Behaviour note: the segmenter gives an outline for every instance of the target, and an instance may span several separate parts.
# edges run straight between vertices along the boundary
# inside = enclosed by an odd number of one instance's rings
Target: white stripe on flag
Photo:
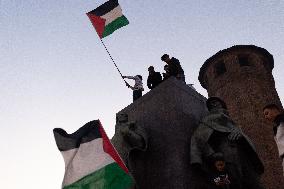
[[[102,16],[100,16],[106,20],[105,25],[105,26],[112,22],[119,17],[123,16],[121,7],[120,6],[119,4],[118,6],[113,9],[109,12]]]
[[[77,181],[83,177],[98,170],[107,165],[114,162],[114,161],[110,155],[104,152],[103,147],[103,142],[102,138],[99,138],[86,143],[81,144],[79,148],[66,151],[63,151],[62,154],[65,160],[69,160],[67,161],[69,162],[66,161],[66,168],[63,182],[63,186],[69,185]]]

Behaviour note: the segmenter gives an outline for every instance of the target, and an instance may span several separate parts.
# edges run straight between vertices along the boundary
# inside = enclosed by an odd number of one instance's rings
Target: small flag
[[[95,120],[88,123],[72,134],[67,134],[65,130],[57,128],[53,130],[57,146],[63,156],[65,163],[65,173],[62,186],[63,189],[130,189],[134,184],[133,180],[130,176],[128,170],[124,164],[108,138],[99,120]]]
[[[118,2],[118,0],[110,0],[93,10],[87,13],[87,15],[92,23],[98,34],[100,38],[103,38],[111,34],[116,30],[120,28],[129,24],[129,22],[126,17],[122,14],[122,10]]]

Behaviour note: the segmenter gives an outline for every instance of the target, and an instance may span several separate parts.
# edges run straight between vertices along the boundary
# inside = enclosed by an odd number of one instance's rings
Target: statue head
[[[217,97],[210,97],[206,102],[207,107],[210,112],[213,109],[227,109],[226,103],[224,101]]]
[[[124,123],[128,122],[128,115],[125,113],[117,113],[116,116],[116,123]]]

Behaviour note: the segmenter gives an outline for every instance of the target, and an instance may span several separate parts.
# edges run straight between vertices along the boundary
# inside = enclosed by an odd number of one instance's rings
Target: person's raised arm
[[[135,77],[131,76],[122,76],[123,80],[124,78],[131,79],[135,80]]]

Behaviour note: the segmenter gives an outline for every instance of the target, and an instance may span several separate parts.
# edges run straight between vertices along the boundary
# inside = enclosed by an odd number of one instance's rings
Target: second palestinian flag
[[[129,24],[129,22],[126,17],[122,14],[122,10],[118,2],[118,0],[109,0],[97,8],[87,13],[87,15],[95,28],[100,38],[103,38],[111,34],[116,30],[128,24]]]
[[[132,188],[134,184],[133,180],[130,176],[127,169],[109,140],[99,120],[95,120],[88,123],[72,134],[67,134],[65,130],[58,128],[54,129],[54,134],[57,146],[63,156],[65,163],[65,173],[62,188],[65,189],[128,189]]]

